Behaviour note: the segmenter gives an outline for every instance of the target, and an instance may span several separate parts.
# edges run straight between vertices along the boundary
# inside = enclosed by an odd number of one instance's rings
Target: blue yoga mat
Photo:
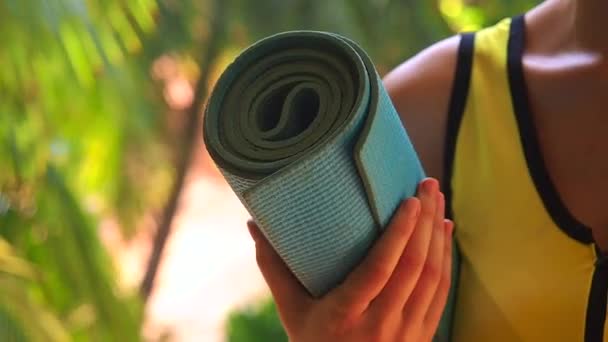
[[[389,221],[394,211],[402,200],[415,194],[416,186],[425,176],[416,153],[371,61],[362,49],[349,39],[331,33],[304,31],[297,31],[278,34],[259,41],[240,54],[221,76],[209,100],[204,117],[204,139],[207,149],[228,182],[272,245],[294,274],[312,295],[321,296],[339,284],[362,259]]]

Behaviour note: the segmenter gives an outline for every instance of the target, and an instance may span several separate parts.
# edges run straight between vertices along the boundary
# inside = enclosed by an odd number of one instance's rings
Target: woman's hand
[[[249,221],[248,226],[256,243],[257,261],[275,299],[280,316],[288,335],[293,342],[352,341],[430,341],[436,330],[445,305],[450,285],[451,265],[451,240],[453,224],[444,218],[444,196],[439,191],[438,181],[426,178],[419,187],[417,198],[411,198],[403,202],[394,215],[390,224],[359,266],[349,274],[345,281],[322,298],[313,299],[292,274],[255,225]]]

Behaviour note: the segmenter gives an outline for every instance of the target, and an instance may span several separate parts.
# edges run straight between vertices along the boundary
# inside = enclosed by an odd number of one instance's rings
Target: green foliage
[[[25,341],[29,339],[40,341],[68,341],[68,335],[66,330],[54,315],[50,313],[44,304],[36,301],[32,290],[35,286],[30,287],[37,276],[32,267],[29,263],[16,256],[11,246],[4,240],[0,238],[0,286],[1,290],[0,295],[0,336],[11,341]]]
[[[143,43],[154,33],[157,4],[155,0],[123,1],[35,1],[0,1],[0,39],[4,43],[0,53],[0,204],[0,242],[9,247],[0,250],[0,340],[13,336],[14,340],[53,341],[84,340],[139,341],[142,305],[132,294],[120,293],[115,281],[113,267],[98,238],[97,219],[106,215],[119,217],[126,237],[133,233],[134,223],[143,207],[159,206],[141,191],[158,180],[161,173],[168,171],[169,161],[161,146],[164,130],[159,128],[159,109],[165,107],[158,97],[149,96],[157,90],[149,80],[148,71],[153,56],[142,53]],[[142,161],[141,153],[158,159]],[[134,168],[150,168],[142,175]]]
[[[28,341],[19,322],[15,321],[11,315],[10,315],[1,308],[0,309],[0,332],[2,332],[2,337],[6,340],[12,342],[23,342]]]
[[[272,301],[268,300],[257,306],[249,307],[245,309],[231,314],[228,319],[227,328],[227,341],[232,342],[264,342],[268,341],[279,342],[287,342],[288,339],[280,323],[276,307]]]
[[[12,265],[27,264],[34,276],[23,279],[10,272],[0,272],[0,312],[0,341],[10,334],[33,340],[80,340],[125,341],[139,340],[143,304],[134,292],[119,288],[111,261],[100,242],[98,227],[101,218],[117,219],[125,238],[133,236],[142,213],[161,213],[174,178],[174,149],[182,146],[173,142],[179,134],[183,112],[170,108],[163,97],[164,79],[151,78],[154,63],[162,56],[168,56],[188,81],[194,82],[199,73],[195,62],[206,48],[208,19],[213,16],[209,1],[105,0],[28,0],[24,1],[9,0],[0,2],[0,40],[4,43],[0,53],[0,225],[0,241],[10,244]],[[37,325],[30,317],[47,317],[42,322],[55,322]],[[57,330],[66,338],[58,338]]]
[[[141,50],[146,34],[155,28],[152,15],[156,10],[156,1],[142,0],[128,6],[120,1],[32,1],[11,1],[0,4],[0,11],[6,19],[0,22],[0,35],[4,48],[0,50],[3,66],[0,70],[0,92],[4,98],[0,105],[0,136],[4,149],[0,161],[5,167],[0,175],[0,183],[12,202],[30,202],[34,193],[31,187],[27,195],[14,193],[34,184],[43,176],[46,163],[53,162],[70,181],[77,197],[89,199],[100,214],[116,214],[123,220],[126,233],[132,233],[133,221],[140,208],[150,204],[138,195],[151,179],[136,176],[133,166],[141,153],[150,153],[162,160],[167,160],[158,151],[158,112],[153,106],[163,105],[147,95],[155,90],[149,84],[147,56],[130,56]],[[140,166],[155,168],[149,161]]]
[[[281,31],[306,29],[336,32],[346,36],[359,43],[370,55],[381,72],[386,71],[406,57],[410,56],[439,37],[445,37],[451,32],[439,13],[437,3],[432,1],[360,0],[338,0],[334,1],[314,0],[273,0],[261,1],[233,0],[237,5],[233,6],[232,36],[236,38],[234,42],[246,45],[265,36]]]
[[[453,30],[458,31],[474,31],[486,26],[491,25],[506,17],[523,13],[541,2],[540,0],[509,0],[511,1],[499,0],[469,1],[456,0],[438,0],[439,4],[440,12]]]

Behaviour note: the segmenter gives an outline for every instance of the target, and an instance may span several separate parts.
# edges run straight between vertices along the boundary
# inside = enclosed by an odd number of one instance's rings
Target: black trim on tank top
[[[520,137],[529,171],[535,186],[548,212],[557,226],[566,234],[577,241],[587,244],[594,243],[591,229],[580,222],[572,215],[562,201],[550,177],[543,160],[528,97],[528,92],[525,80],[522,61],[525,45],[525,17],[521,15],[512,19],[509,37],[507,55],[507,62],[509,82],[516,119],[520,133]],[[586,312],[584,342],[603,342],[608,298],[608,256],[603,255],[595,245],[597,258],[589,292]]]
[[[442,189],[446,202],[446,217],[453,220],[452,199],[452,189],[451,182],[453,170],[453,164],[455,157],[456,143],[460,125],[465,109],[469,91],[474,52],[474,47],[475,33],[462,33],[458,50],[457,63],[452,88],[448,112],[444,150],[443,176]]]
[[[452,188],[451,184],[455,154],[457,138],[461,122],[465,109],[469,91],[474,53],[474,47],[475,33],[463,33],[460,40],[457,55],[457,60],[450,98],[447,116],[443,161],[443,178],[441,187],[445,197],[446,211],[446,217],[454,220],[452,205]],[[455,300],[459,271],[459,254],[457,245],[454,240],[453,248],[452,283],[448,300],[448,303],[453,303]],[[440,335],[436,335],[433,341],[450,341],[451,337],[453,321],[453,312],[449,313],[444,312],[444,317],[442,317],[442,322],[447,316],[450,321],[450,325],[444,332],[446,336]]]
[[[547,211],[557,226],[570,237],[582,243],[589,244],[594,242],[593,237],[590,229],[576,219],[569,211],[562,201],[551,179],[541,154],[535,125],[531,113],[527,87],[525,81],[522,60],[525,44],[525,17],[521,15],[512,19],[508,42],[507,57],[508,76],[513,105],[521,141],[530,175]]]
[[[585,323],[585,342],[603,342],[604,338],[604,330],[606,315],[608,296],[608,256],[602,254],[598,247],[595,248],[597,257],[587,304],[587,315]]]

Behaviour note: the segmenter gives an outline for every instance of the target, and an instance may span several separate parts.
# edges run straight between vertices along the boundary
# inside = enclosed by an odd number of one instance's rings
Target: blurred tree
[[[206,98],[210,81],[212,65],[218,57],[224,36],[225,22],[225,1],[217,0],[210,4],[209,13],[214,14],[207,18],[208,31],[206,44],[196,44],[201,46],[200,51],[195,47],[194,52],[195,63],[200,67],[200,74],[194,87],[194,98],[186,113],[186,122],[180,135],[179,146],[173,150],[177,151],[176,168],[176,176],[154,240],[148,266],[141,285],[141,292],[144,298],[148,297],[152,290],[164,247],[168,238],[179,200],[184,184],[187,171],[190,164],[196,138],[199,134],[200,124],[200,110]]]
[[[154,107],[160,103],[147,95],[153,88],[146,86],[147,72],[144,54],[140,54],[144,38],[154,30],[157,4],[151,0],[137,2],[103,1],[8,1],[0,2],[0,39],[4,42],[0,54],[0,97],[0,237],[0,309],[3,319],[0,336],[11,330],[15,340],[139,340],[141,306],[137,300],[119,292],[114,280],[112,266],[99,241],[96,219],[104,214],[120,217],[126,235],[132,234],[135,220],[141,206],[149,205],[139,195],[148,184],[162,176],[161,169],[148,160],[142,160],[140,153],[144,152],[166,159],[159,147]],[[149,177],[139,178],[134,167],[150,167]]]

